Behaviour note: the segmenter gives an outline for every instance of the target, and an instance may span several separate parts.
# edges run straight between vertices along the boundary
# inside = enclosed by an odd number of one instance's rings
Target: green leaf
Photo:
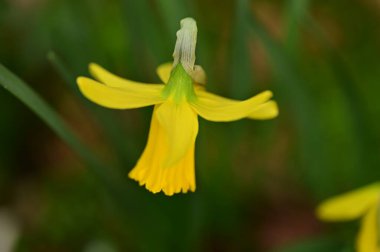
[[[48,125],[66,144],[86,162],[91,170],[103,183],[109,189],[114,192],[117,190],[117,177],[106,171],[109,171],[108,167],[99,160],[94,153],[89,150],[69,128],[66,124],[56,112],[37,94],[25,83],[1,64],[0,65],[0,85],[10,92],[30,109]]]
[[[300,44],[299,45],[300,39],[300,29],[308,12],[308,9],[310,0],[291,0],[287,2],[286,15],[286,24],[287,22],[286,29],[286,45],[289,52],[295,54],[300,52],[299,48]]]
[[[235,15],[233,35],[232,54],[231,62],[230,66],[231,72],[231,82],[234,85],[230,85],[230,92],[233,98],[237,98],[241,99],[246,97],[253,90],[252,80],[253,82],[252,68],[250,60],[249,47],[249,32],[250,28],[249,23],[249,9],[250,1],[246,0],[237,0],[235,6]]]
[[[291,245],[285,247],[277,250],[274,251],[276,252],[321,252],[319,251],[328,252],[354,252],[350,248],[346,247],[332,237],[317,237],[319,238],[314,238],[307,240]]]
[[[301,76],[302,71],[295,61],[281,45],[270,36],[261,23],[258,22],[254,16],[251,16],[252,35],[260,39],[264,46],[268,54],[271,65],[272,64],[278,83],[274,90],[278,101],[283,109],[288,105],[295,115],[295,119],[297,126],[298,134],[298,138],[300,142],[300,147],[301,159],[303,170],[306,174],[307,184],[311,186],[316,195],[322,197],[332,190],[333,183],[328,181],[330,178],[326,178],[324,171],[321,167],[326,167],[324,155],[324,144],[320,137],[322,135],[317,116],[314,98],[312,94],[305,84],[305,79]],[[320,178],[324,178],[322,182]]]
[[[380,148],[378,141],[375,141],[377,133],[376,127],[371,123],[371,117],[367,102],[365,97],[363,97],[359,87],[363,85],[355,77],[355,70],[350,67],[346,58],[341,51],[335,50],[333,45],[325,31],[311,15],[306,15],[305,20],[309,31],[320,44],[328,53],[324,64],[331,69],[336,82],[347,101],[347,110],[350,111],[351,123],[353,125],[353,129],[349,137],[355,141],[356,155],[359,156],[359,161],[354,174],[356,180],[355,185],[358,186],[373,181],[375,173],[377,178],[380,174],[377,168],[380,161],[379,155],[373,155],[372,150]]]
[[[122,7],[130,35],[131,44],[134,51],[135,62],[138,62],[147,51],[149,52],[148,58],[153,64],[155,66],[162,62],[166,59],[167,61],[168,56],[165,52],[171,47],[163,32],[158,19],[151,7],[149,1],[145,0],[141,0],[137,1],[123,1]]]
[[[137,155],[135,146],[133,141],[125,141],[125,139],[120,137],[124,134],[123,130],[120,123],[117,123],[120,119],[115,116],[110,110],[105,110],[97,105],[90,102],[81,94],[77,86],[76,81],[76,76],[68,68],[59,56],[54,52],[52,51],[48,53],[48,59],[52,64],[56,71],[65,82],[66,85],[75,93],[78,98],[82,100],[84,104],[94,116],[94,118],[101,127],[104,132],[106,137],[110,144],[110,148],[114,148],[113,152],[115,152],[120,164],[119,165],[124,167],[133,165],[130,162],[131,158],[130,157],[132,153]]]
[[[159,9],[161,16],[161,17],[164,21],[167,33],[168,32],[169,37],[174,37],[174,35],[179,28],[179,24],[180,20],[186,17],[190,16],[191,9],[187,7],[184,1],[161,0],[157,0],[157,5]]]

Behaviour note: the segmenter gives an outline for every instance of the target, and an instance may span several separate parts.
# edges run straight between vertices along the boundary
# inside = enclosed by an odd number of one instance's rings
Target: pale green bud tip
[[[206,82],[206,78],[205,74],[203,70],[200,66],[195,66],[195,53],[197,38],[197,28],[196,21],[192,18],[188,17],[181,20],[180,25],[181,25],[181,29],[177,31],[177,38],[173,55],[174,60],[173,64],[173,68],[179,63],[181,63],[186,72],[190,75],[195,82],[204,84]]]

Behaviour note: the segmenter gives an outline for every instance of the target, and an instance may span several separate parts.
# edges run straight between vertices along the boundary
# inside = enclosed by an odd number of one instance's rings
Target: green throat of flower
[[[166,99],[174,101],[175,103],[179,103],[189,101],[196,99],[196,96],[194,91],[193,80],[190,76],[185,70],[181,63],[178,63],[174,68],[171,73],[169,80],[162,92],[162,96]]]

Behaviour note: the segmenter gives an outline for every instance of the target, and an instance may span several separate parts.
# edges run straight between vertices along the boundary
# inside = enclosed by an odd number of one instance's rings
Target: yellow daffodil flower
[[[361,218],[361,225],[357,240],[356,246],[358,252],[380,252],[379,239],[380,231],[379,233],[380,221],[379,217],[380,197],[380,183],[376,183],[365,187],[327,200],[318,207],[316,213],[319,218],[326,221],[347,221]]]
[[[197,28],[195,21],[191,18],[186,18],[181,21],[181,28],[177,33],[177,40],[173,54],[174,62],[161,65],[157,70],[158,75],[164,84],[146,84],[124,79],[113,74],[98,65],[93,63],[89,65],[90,72],[96,80],[85,77],[79,77],[77,81],[79,88],[85,97],[102,106],[113,109],[130,109],[154,105],[149,136],[146,147],[136,165],[129,174],[129,177],[137,181],[151,192],[156,193],[162,191],[167,195],[182,192],[195,191],[194,151],[196,138],[198,131],[198,115],[210,121],[223,122],[238,120],[244,118],[264,120],[276,117],[279,112],[276,103],[270,100],[273,92],[266,91],[244,101],[240,101],[229,99],[207,92],[204,87],[206,80],[204,71],[201,67],[195,65],[195,51]]]

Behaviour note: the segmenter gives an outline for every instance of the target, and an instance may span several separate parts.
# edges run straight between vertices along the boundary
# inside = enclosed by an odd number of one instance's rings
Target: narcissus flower
[[[380,229],[380,220],[379,216],[380,206],[380,183],[376,183],[365,187],[327,200],[318,207],[316,213],[319,218],[326,221],[348,221],[361,218],[361,225],[356,244],[357,250],[359,252],[380,252],[379,240],[380,236],[379,227]]]
[[[186,18],[181,21],[181,28],[177,33],[177,40],[173,54],[174,62],[161,65],[157,70],[158,75],[164,84],[154,84],[140,83],[122,78],[112,74],[93,62],[89,67],[90,72],[96,80],[80,76],[77,81],[79,87],[84,96],[90,100],[102,106],[113,109],[130,109],[154,105],[149,136],[146,147],[136,165],[129,173],[129,177],[137,181],[151,192],[156,193],[162,191],[167,195],[182,192],[195,191],[194,151],[196,138],[198,131],[198,115],[210,121],[223,122],[238,120],[244,118],[264,120],[276,117],[278,113],[276,102],[270,100],[273,92],[266,91],[244,101],[240,101],[229,99],[207,92],[204,86],[206,77],[203,69],[195,64],[195,52],[197,29],[195,21],[190,18]]]

